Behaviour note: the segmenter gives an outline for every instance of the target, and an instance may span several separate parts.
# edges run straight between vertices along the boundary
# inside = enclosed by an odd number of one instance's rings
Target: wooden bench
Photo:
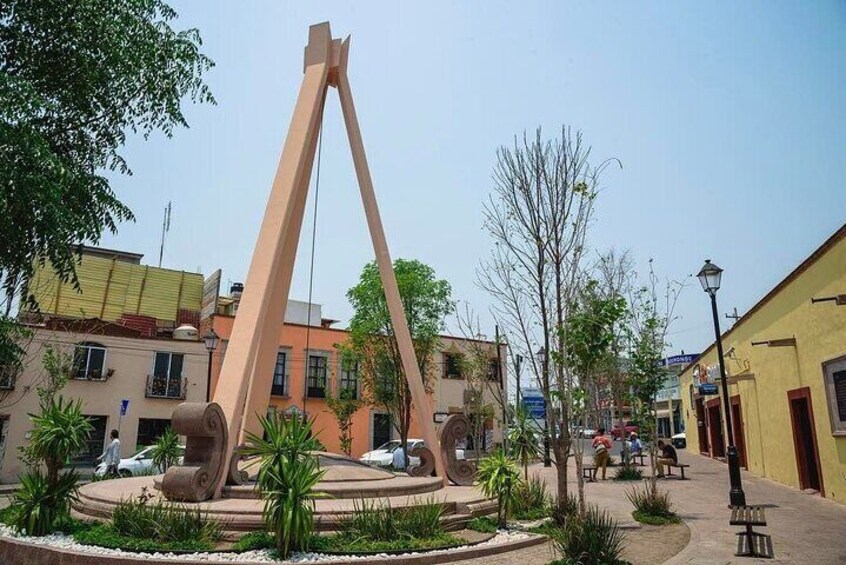
[[[594,474],[596,467],[592,465],[582,465],[582,477],[588,482],[595,482]]]
[[[639,460],[637,461],[640,466],[645,466],[645,462],[646,454],[642,452],[641,453],[635,454],[631,454],[629,455],[631,463],[632,461],[633,463],[635,459]]]
[[[691,466],[688,464],[676,463],[668,466],[667,476],[674,476],[671,469],[676,468],[680,470],[680,480],[688,480],[685,476],[685,469]]]
[[[733,506],[729,525],[736,526],[745,526],[745,531],[737,533],[738,541],[736,556],[743,557],[753,557],[772,558],[774,554],[771,536],[753,531],[753,526],[763,526],[767,525],[763,506]]]

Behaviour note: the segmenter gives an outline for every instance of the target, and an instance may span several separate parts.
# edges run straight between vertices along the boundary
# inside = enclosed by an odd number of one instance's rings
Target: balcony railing
[[[326,398],[326,389],[325,385],[323,386],[307,386],[307,398]]]
[[[186,398],[187,386],[187,379],[180,376],[165,376],[147,375],[146,398],[157,398],[183,400]]]
[[[278,396],[289,396],[288,383],[288,378],[286,377],[281,384],[273,383],[271,390],[271,395]]]

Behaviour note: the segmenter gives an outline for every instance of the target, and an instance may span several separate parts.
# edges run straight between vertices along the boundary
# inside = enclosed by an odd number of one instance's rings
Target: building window
[[[105,446],[107,426],[107,416],[99,415],[85,415],[93,428],[87,440],[79,451],[71,459],[72,464],[83,466],[96,465],[96,458],[102,454]]]
[[[286,352],[278,352],[274,369],[271,393],[272,395],[281,396],[288,396],[288,380],[286,374],[286,364],[287,356]]]
[[[83,342],[75,346],[72,369],[72,378],[86,380],[103,380],[106,375],[105,361],[106,355],[106,349],[102,344],[91,342]]]
[[[308,360],[307,385],[307,396],[311,398],[325,398],[326,394],[327,376],[327,357],[319,355],[309,355]]]
[[[339,387],[340,385],[339,395],[341,398],[358,399],[359,365],[358,361],[353,363],[349,363],[346,367],[342,364],[340,375]]]
[[[462,359],[463,356],[459,354],[449,353],[443,353],[443,377],[447,379],[462,379],[463,377],[461,369]]]
[[[147,397],[158,398],[184,399],[186,389],[183,374],[184,355],[179,353],[161,352],[156,352],[152,376],[148,374],[147,391]]]
[[[832,434],[839,436],[846,436],[846,355],[837,359],[827,362],[823,364],[823,370],[830,417],[832,428]]]
[[[153,445],[164,433],[171,425],[171,419],[140,418],[138,422],[138,433],[136,443],[137,448]]]
[[[488,374],[487,377],[489,381],[496,382],[498,383],[500,380],[500,368],[498,359],[491,359],[489,362]]]

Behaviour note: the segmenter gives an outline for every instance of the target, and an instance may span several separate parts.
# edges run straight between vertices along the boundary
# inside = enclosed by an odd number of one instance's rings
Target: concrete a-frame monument
[[[278,337],[282,328],[326,96],[330,86],[337,88],[365,213],[403,365],[424,439],[434,460],[435,473],[446,481],[446,470],[400,297],[368,167],[347,73],[350,40],[332,39],[329,22],[311,26],[305,53],[304,76],[278,166],[212,403],[183,404],[174,412],[173,425],[177,432],[189,436],[183,465],[169,469],[162,481],[162,489],[168,498],[197,501],[219,496],[224,484],[242,481],[233,453],[245,429],[258,432],[258,414],[264,414],[269,403],[273,367],[278,349]]]

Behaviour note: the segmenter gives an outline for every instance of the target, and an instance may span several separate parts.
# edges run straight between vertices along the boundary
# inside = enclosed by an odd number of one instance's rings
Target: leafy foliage
[[[550,516],[553,499],[547,490],[546,484],[542,479],[535,475],[528,480],[524,480],[519,482],[514,489],[513,496],[514,499],[511,510],[511,514],[515,519],[522,520],[535,520],[548,517]]]
[[[512,456],[520,461],[524,471],[524,480],[528,480],[528,464],[533,459],[539,457],[539,448],[540,430],[534,420],[530,418],[528,412],[522,407],[518,407],[514,412],[514,418],[512,424],[512,428],[508,435],[508,447]]]
[[[358,283],[346,293],[354,311],[349,327],[350,339],[340,347],[346,358],[358,362],[364,397],[368,404],[384,408],[391,416],[391,420],[398,432],[403,445],[407,442],[411,415],[411,397],[377,264],[372,262],[365,265]],[[427,367],[440,339],[439,334],[444,326],[444,318],[455,309],[451,297],[451,288],[448,281],[437,279],[432,268],[416,260],[396,259],[393,266],[399,292],[422,378],[427,386]]]
[[[73,534],[74,540],[82,544],[129,551],[153,553],[161,552],[184,551],[194,552],[199,551],[208,551],[214,549],[215,545],[209,541],[201,539],[188,539],[180,541],[165,541],[153,538],[140,538],[125,536],[118,533],[108,524],[98,524],[82,529]]]
[[[568,519],[560,529],[553,531],[551,537],[557,551],[564,557],[555,563],[571,565],[606,565],[623,563],[621,556],[623,548],[624,535],[613,518],[604,511],[592,506],[588,508],[584,515],[575,514]]]
[[[74,471],[64,473],[52,482],[39,471],[32,471],[20,476],[21,486],[14,492],[14,498],[7,516],[8,522],[16,531],[33,536],[41,536],[53,533],[55,525],[68,516],[71,501],[75,498],[76,485],[79,479],[79,474]]]
[[[614,480],[619,481],[638,481],[642,480],[643,476],[642,470],[632,465],[626,465],[619,467],[614,476]]]
[[[238,552],[266,549],[271,549],[275,547],[275,540],[267,531],[253,531],[244,535],[235,542],[232,547],[233,551]]]
[[[151,457],[153,465],[158,468],[161,472],[165,472],[170,467],[178,462],[179,458],[182,454],[182,449],[179,443],[179,436],[169,426],[160,437],[156,440],[151,451]]]
[[[243,452],[247,455],[259,456],[260,466],[258,477],[258,484],[265,502],[263,514],[266,525],[274,534],[277,550],[282,558],[287,558],[292,551],[308,548],[313,529],[313,500],[321,495],[315,492],[314,488],[326,472],[319,469],[317,459],[312,452],[322,448],[312,434],[313,421],[298,417],[287,417],[283,414],[276,413],[270,418],[260,418],[265,438],[249,433],[247,437],[250,444]]]
[[[361,407],[363,402],[353,397],[352,391],[344,389],[336,397],[327,389],[326,404],[338,423],[340,434],[339,440],[341,449],[347,456],[351,456],[352,442],[352,417]]]
[[[335,553],[345,553],[366,552],[370,553],[383,552],[398,552],[428,550],[463,545],[467,543],[466,539],[447,533],[441,533],[435,536],[427,538],[402,538],[376,541],[358,537],[350,537],[344,534],[325,536],[314,536],[311,542],[311,547],[316,551]]]
[[[634,488],[625,494],[634,507],[636,512],[643,516],[648,516],[667,519],[673,519],[677,517],[672,510],[672,505],[670,501],[670,495],[668,491],[660,491],[656,489],[647,488],[641,489]]]
[[[154,539],[167,543],[180,543],[198,541],[212,546],[221,538],[222,526],[218,521],[210,519],[198,508],[190,508],[184,505],[168,502],[159,502],[152,504],[142,501],[124,501],[114,508],[109,528],[117,535],[138,540]]]
[[[82,414],[82,400],[66,401],[60,396],[50,399],[40,414],[29,414],[33,427],[28,445],[26,449],[32,460],[43,461],[47,468],[47,479],[51,486],[57,484],[59,470],[71,456],[79,452],[88,440],[92,427],[87,417]]]
[[[578,513],[579,509],[577,497],[571,494],[567,498],[564,504],[557,504],[553,509],[552,515],[553,521],[557,526],[563,526],[570,518]]]
[[[163,0],[47,0],[43,1],[9,0],[0,3],[0,206],[0,273],[4,290],[12,291],[30,279],[35,265],[48,262],[63,280],[74,280],[75,250],[68,244],[85,241],[98,242],[104,229],[115,232],[118,222],[133,219],[132,212],[117,199],[103,170],[131,173],[120,153],[128,131],[143,133],[145,137],[157,130],[170,137],[175,127],[187,125],[180,102],[185,96],[196,102],[214,103],[214,98],[200,77],[214,65],[200,50],[201,39],[197,29],[178,31],[169,25],[178,15]]]
[[[480,462],[477,470],[476,483],[487,497],[497,497],[497,523],[500,528],[504,528],[506,524],[506,518],[514,503],[515,488],[520,481],[520,473],[515,461],[509,457],[501,449],[496,451]]]
[[[497,529],[497,525],[494,520],[487,516],[474,518],[467,523],[466,527],[467,529],[483,533],[496,533]]]
[[[343,521],[340,528],[343,535],[350,539],[364,539],[372,542],[389,541],[397,539],[408,540],[434,538],[444,533],[441,521],[444,511],[443,506],[431,497],[424,502],[399,509],[392,508],[389,502],[381,503],[369,503],[364,499],[355,502],[353,513]]]

